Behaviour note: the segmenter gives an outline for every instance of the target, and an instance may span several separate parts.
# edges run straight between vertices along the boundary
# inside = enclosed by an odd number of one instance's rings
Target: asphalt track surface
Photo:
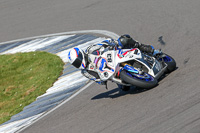
[[[174,57],[177,63],[177,69],[160,81],[158,86],[150,90],[143,91],[131,90],[125,93],[118,90],[117,86],[113,83],[109,83],[109,91],[102,86],[93,84],[74,98],[21,132],[32,133],[38,132],[47,133],[53,132],[64,133],[76,133],[80,132],[85,133],[107,133],[109,132],[130,133],[200,133],[200,127],[200,59],[199,61],[200,53],[200,0],[103,0],[75,0],[71,1],[59,0],[19,0],[15,1],[7,0],[1,0],[0,3],[0,41],[3,42],[21,38],[61,32],[83,30],[90,30],[94,29],[107,30],[120,34],[127,33],[142,43],[148,44],[152,44],[157,48],[162,48],[163,51]]]

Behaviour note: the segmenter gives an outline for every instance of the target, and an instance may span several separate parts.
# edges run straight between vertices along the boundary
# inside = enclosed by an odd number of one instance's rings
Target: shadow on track
[[[140,88],[136,87],[133,86],[129,91],[124,91],[119,88],[116,88],[103,93],[97,95],[90,99],[93,100],[105,98],[113,98],[111,99],[116,98],[126,95],[131,94],[136,94],[140,93],[153,89],[153,88],[147,89]],[[164,74],[163,77],[162,75],[158,81],[159,82],[163,80],[164,79],[170,74]],[[159,83],[158,83],[158,85],[154,87],[155,89],[155,87],[159,86]],[[176,69],[174,71],[178,69],[178,67],[176,67]]]
[[[123,96],[131,94],[136,94],[144,92],[150,90],[150,89],[145,89],[133,87],[134,88],[132,88],[128,91],[122,91],[121,89],[117,88],[111,90],[97,95],[92,98],[91,99],[91,100],[95,100],[105,98],[113,98],[111,99],[116,98]],[[152,89],[154,88],[150,88]]]

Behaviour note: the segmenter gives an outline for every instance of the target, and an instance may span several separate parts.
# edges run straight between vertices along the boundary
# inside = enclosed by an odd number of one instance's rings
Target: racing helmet
[[[126,45],[130,43],[132,40],[133,39],[129,36],[131,35],[125,34],[121,36],[120,36],[117,41],[118,41],[118,45],[122,48]]]
[[[85,69],[86,67],[87,62],[86,57],[86,55],[82,49],[76,47],[72,49],[71,49],[68,54],[68,59],[70,64],[71,64],[75,67],[81,69]]]

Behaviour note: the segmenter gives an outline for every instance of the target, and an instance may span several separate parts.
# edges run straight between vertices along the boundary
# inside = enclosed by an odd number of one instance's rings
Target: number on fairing
[[[107,54],[107,58],[108,62],[112,62],[112,58],[111,54]]]

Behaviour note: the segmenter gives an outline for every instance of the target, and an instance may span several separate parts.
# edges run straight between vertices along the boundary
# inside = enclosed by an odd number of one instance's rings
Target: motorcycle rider
[[[104,85],[105,85],[107,81],[102,81],[99,76],[97,72],[94,70],[88,70],[88,65],[90,64],[90,60],[88,58],[88,54],[98,55],[102,55],[101,54],[106,48],[110,50],[117,49],[123,49],[138,48],[143,52],[149,53],[150,54],[155,55],[160,52],[152,47],[154,46],[142,44],[130,37],[131,36],[126,34],[121,36],[116,40],[112,39],[105,40],[99,44],[92,45],[87,48],[85,52],[79,48],[74,48],[70,50],[68,54],[68,58],[70,63],[77,68],[81,69],[81,73],[86,77],[94,81],[99,84]]]

